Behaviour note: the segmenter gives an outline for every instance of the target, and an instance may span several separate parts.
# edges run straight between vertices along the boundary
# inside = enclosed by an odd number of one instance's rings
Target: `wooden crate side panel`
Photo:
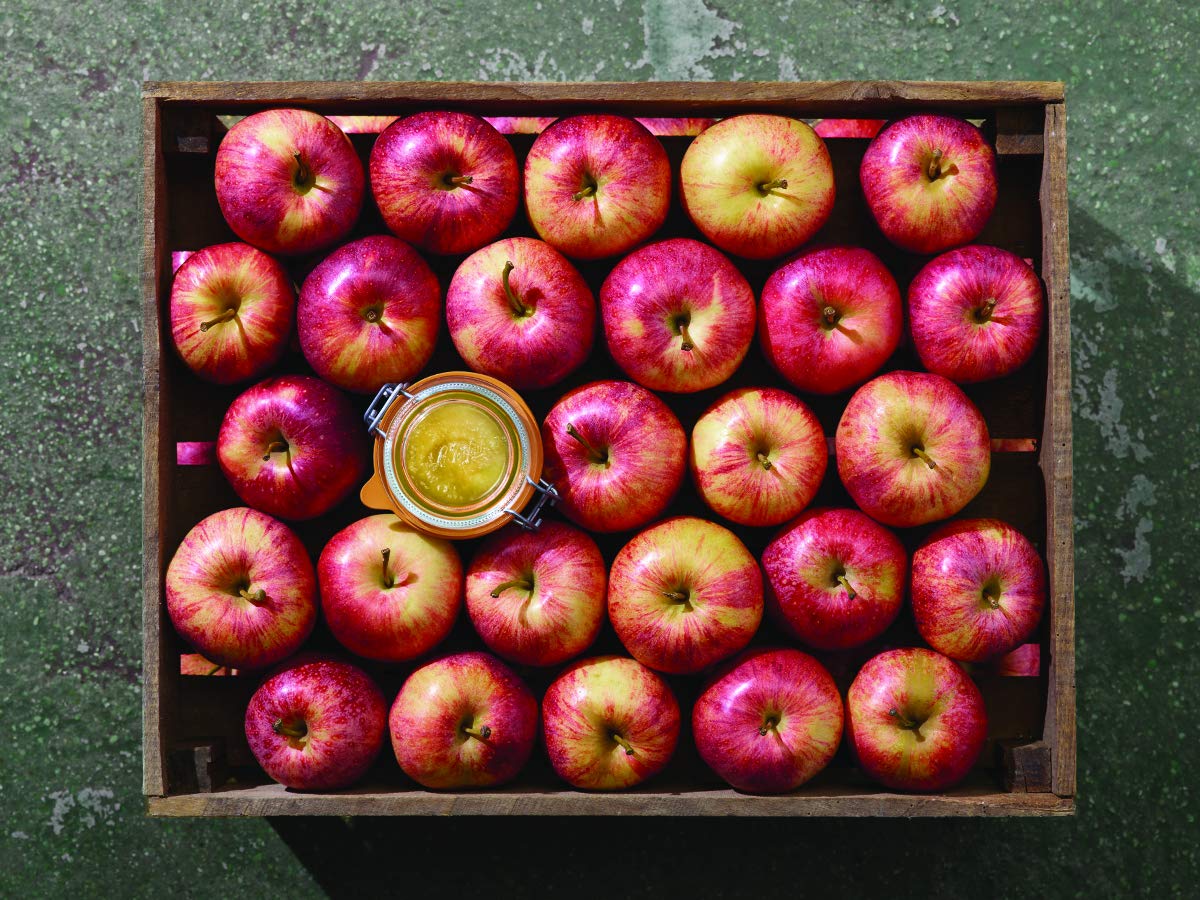
[[[1045,153],[1041,190],[1043,229],[1043,277],[1046,286],[1049,312],[1049,351],[1046,414],[1041,460],[1046,486],[1047,518],[1046,548],[1050,590],[1050,649],[1049,690],[1044,735],[1052,750],[1052,790],[1061,797],[1075,794],[1076,770],[1073,501],[1070,343],[1066,123],[1065,105],[1055,102],[1047,106],[1045,116]]]

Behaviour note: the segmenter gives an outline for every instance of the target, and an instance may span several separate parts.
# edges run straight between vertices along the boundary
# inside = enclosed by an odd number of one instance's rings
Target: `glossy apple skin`
[[[631,119],[604,114],[575,116],[557,120],[536,138],[525,162],[525,203],[531,224],[543,240],[571,258],[597,259],[627,252],[654,234],[666,220],[671,190],[671,169],[665,150],[647,129]],[[575,194],[594,185],[595,194],[575,200]]]
[[[199,653],[185,653],[180,655],[180,675],[222,677],[238,675],[240,670],[214,663]]]
[[[365,672],[349,663],[323,658],[310,658],[288,665],[270,676],[252,696],[245,715],[245,732],[251,751],[269,777],[287,787],[299,790],[333,790],[348,787],[362,778],[378,756],[383,745],[387,721],[387,705],[379,688]],[[303,738],[275,732],[276,722],[285,728],[304,729]]]
[[[694,136],[698,135],[716,123],[717,119],[692,117],[636,117],[635,120],[649,130],[652,135],[673,137],[682,136]]]
[[[311,111],[295,109],[272,109],[249,115],[227,131],[216,153],[215,185],[218,202],[228,224],[241,239],[269,253],[292,255],[316,252],[342,239],[353,228],[362,207],[365,172],[348,137],[331,121]],[[311,175],[309,183],[298,187],[296,177],[302,173],[295,154]]]
[[[897,371],[877,377],[860,388],[851,398],[838,425],[835,441],[839,476],[856,504],[875,519],[890,526],[907,527],[945,519],[961,510],[985,486],[990,470],[990,439],[985,421],[976,407],[956,385],[939,375]],[[912,451],[915,445],[924,451],[936,469]]]
[[[931,647],[954,659],[975,662],[994,659],[1010,652],[1034,635],[1045,605],[1046,585],[1043,563],[1029,540],[1009,524],[995,519],[967,519],[951,522],[937,530],[914,552],[912,574],[912,607],[918,630]]]
[[[762,292],[759,326],[761,344],[769,363],[798,390],[820,394],[834,394],[850,389],[874,375],[897,349],[904,328],[900,290],[890,272],[874,254],[860,247],[834,246],[803,252],[772,273]]]
[[[907,572],[907,555],[898,537],[863,513],[853,509],[817,509],[806,512],[779,532],[763,552],[762,563],[767,582],[766,605],[773,616],[790,633],[812,647],[825,650],[844,649],[859,646],[881,636],[897,617],[902,606]],[[837,576],[842,575],[855,594],[854,598]]]
[[[329,511],[353,492],[366,477],[368,446],[359,413],[339,390],[312,376],[287,375],[267,379],[250,388],[234,400],[222,420],[217,443],[218,462],[229,483],[247,505],[287,520],[309,519]],[[269,451],[271,443],[282,440],[287,443],[287,451]]]
[[[181,359],[197,376],[218,384],[231,384],[259,377],[279,361],[288,347],[297,301],[288,274],[275,259],[248,244],[235,242],[210,246],[190,255],[176,272],[170,293],[169,312],[172,341]],[[237,312],[233,319],[212,323],[231,308]]]
[[[317,589],[312,564],[301,541],[286,525],[257,510],[242,507],[223,510],[205,518],[187,533],[168,565],[165,580],[166,608],[177,633],[212,663],[246,670],[269,667],[294,653],[310,635],[316,620]]]
[[[697,750],[707,765],[738,791],[771,794],[794,790],[826,767],[836,753],[843,731],[843,705],[833,678],[816,659],[795,649],[750,649],[715,674],[693,707],[692,724]]]
[[[690,467],[699,495],[713,511],[736,523],[753,526],[775,526],[793,517],[811,503],[822,482],[827,466],[827,446],[821,423],[805,403],[785,391],[773,388],[742,388],[723,396],[705,411],[694,426],[690,446]]]
[[[510,117],[496,117],[484,116],[483,118],[501,134],[539,134],[555,121],[557,117],[524,116]]]
[[[885,237],[908,252],[932,254],[972,241],[982,232],[996,204],[997,188],[995,153],[978,128],[965,121],[941,115],[924,114],[907,117],[888,125],[869,145],[860,165],[860,180],[867,205]],[[942,168],[950,172],[931,181],[928,168],[938,150],[942,155]]]
[[[344,245],[323,260],[307,277],[301,290],[297,315],[299,340],[304,356],[320,377],[345,390],[372,394],[385,384],[409,381],[428,363],[434,349],[441,318],[440,289],[436,275],[414,249],[392,236],[374,235]]]
[[[600,292],[601,311],[608,348],[615,361],[634,381],[655,391],[680,393],[700,391],[721,384],[735,372],[749,350],[755,329],[755,303],[753,291],[738,269],[720,252],[697,240],[677,238],[646,245],[620,261],[605,279]]]
[[[887,122],[881,119],[824,119],[813,126],[816,133],[823,138],[874,138]]]
[[[583,653],[594,641],[604,620],[607,570],[597,544],[583,531],[550,519],[536,533],[510,526],[488,539],[473,558],[466,576],[466,607],[473,626],[487,647],[505,660],[522,665],[555,666]],[[531,587],[511,586],[493,596],[493,591],[512,581],[526,581]]]
[[[692,517],[672,517],[639,533],[620,550],[612,562],[608,592],[608,613],[616,634],[633,657],[648,667],[671,674],[693,674],[744,649],[756,633],[763,614],[763,581],[757,562],[735,534],[718,524]]]
[[[609,532],[629,530],[645,524],[663,513],[682,483],[686,465],[687,438],[678,419],[662,400],[638,385],[618,380],[588,383],[565,394],[549,412],[541,427],[545,458],[544,477],[556,484],[560,497],[556,508],[578,525],[590,531]],[[567,432],[570,425],[597,451],[606,455],[602,462],[594,459],[585,447]]]
[[[496,658],[483,652],[464,652],[443,657],[418,668],[405,682],[392,707],[389,720],[393,749],[402,771],[419,783],[430,789],[476,788],[497,786],[514,779],[530,758],[538,726],[538,705],[533,695],[516,674]],[[481,731],[486,727],[489,731],[487,738],[466,733],[465,727]]]
[[[360,519],[335,534],[323,548],[317,568],[322,608],[327,625],[337,640],[355,655],[383,662],[400,662],[420,657],[437,646],[449,634],[462,605],[463,573],[458,553],[450,542],[412,530],[392,514],[379,514]],[[382,554],[383,549],[389,550],[386,574]]]
[[[395,121],[376,141],[369,160],[371,189],[386,226],[398,237],[424,250],[438,254],[467,254],[496,239],[508,226],[519,204],[518,165],[511,146],[492,126],[476,115],[449,111],[427,111]],[[471,177],[470,184],[453,184],[449,178]]]
[[[805,122],[783,116],[754,114],[726,118],[707,129],[690,144],[681,163],[681,200],[684,208],[702,234],[724,251],[742,257],[766,260],[795,250],[815,235],[832,212],[835,194],[832,163],[824,143]],[[765,192],[758,186],[777,179],[786,180],[788,186]]]
[[[341,129],[345,134],[379,134],[399,118],[399,116],[384,115],[330,115],[326,117]]]
[[[987,719],[982,697],[976,685],[956,663],[941,654],[922,648],[905,648],[883,652],[866,663],[855,678],[848,692],[846,710],[846,731],[860,765],[869,777],[893,789],[919,791],[941,791],[961,781],[975,764],[987,735]],[[919,735],[910,727],[905,727],[905,723],[920,723]]]
[[[1029,362],[1041,338],[1045,313],[1041,283],[1031,266],[1015,254],[993,246],[973,245],[949,251],[930,261],[913,280],[908,291],[908,315],[913,344],[925,368],[958,383],[978,382],[1008,375]]]
[[[551,684],[542,701],[543,738],[554,771],[573,787],[588,790],[618,790],[636,786],[663,770],[672,758],[679,738],[680,708],[669,687],[657,674],[631,658],[601,655],[572,664]],[[632,755],[614,738],[614,734],[629,743]]]
[[[472,370],[493,376],[518,389],[542,389],[562,380],[586,361],[593,347],[597,305],[589,287],[571,263],[550,245],[532,238],[518,237],[499,241],[472,254],[456,270],[447,293],[446,316],[450,335],[459,354]],[[514,264],[509,276],[510,288],[525,312],[515,310],[504,289],[503,275],[507,261]]]

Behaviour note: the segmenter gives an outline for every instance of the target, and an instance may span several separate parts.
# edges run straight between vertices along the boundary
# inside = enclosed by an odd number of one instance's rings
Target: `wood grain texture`
[[[1050,602],[1049,612],[1050,644],[1049,686],[1044,735],[1053,755],[1052,791],[1063,797],[1075,794],[1076,769],[1073,498],[1069,289],[1069,262],[1066,133],[1066,115],[1063,103],[1048,104],[1045,115],[1045,153],[1040,194],[1043,225],[1042,273],[1046,288],[1049,312],[1049,348],[1046,417],[1040,461],[1046,489],[1047,527],[1046,555],[1049,572]]]
[[[1048,745],[1043,742],[1024,743],[1005,741],[1000,746],[1002,758],[1001,765],[1005,789],[1011,792],[1042,793],[1051,792],[1052,768],[1052,754]]]
[[[415,790],[377,792],[366,789],[334,794],[297,794],[274,784],[211,793],[148,798],[148,813],[153,816],[401,815],[704,816],[847,816],[919,817],[942,816],[1060,816],[1073,814],[1073,801],[1048,793],[1005,793],[976,789],[962,789],[946,794],[924,795],[876,793],[828,788],[781,796],[749,796],[727,789],[669,793],[635,791],[610,794],[588,794],[568,790],[543,792],[511,787],[477,793],[438,793]]]

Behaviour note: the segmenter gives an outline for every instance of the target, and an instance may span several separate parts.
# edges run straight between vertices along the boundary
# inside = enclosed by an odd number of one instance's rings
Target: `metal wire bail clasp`
[[[413,400],[413,395],[406,390],[408,383],[390,383],[381,387],[368,407],[363,417],[369,433],[373,436],[382,438],[386,435],[379,427],[379,425],[396,399],[402,397]]]
[[[519,526],[529,531],[537,531],[542,523],[542,513],[546,507],[554,505],[559,498],[557,490],[552,483],[540,478],[536,483],[526,476],[525,480],[534,488],[536,497],[526,514],[522,514],[509,508],[504,509]]]

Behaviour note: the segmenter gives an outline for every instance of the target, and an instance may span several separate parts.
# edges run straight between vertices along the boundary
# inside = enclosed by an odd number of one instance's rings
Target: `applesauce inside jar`
[[[477,403],[460,399],[433,406],[409,429],[403,448],[405,470],[414,487],[429,500],[446,507],[468,507],[478,503],[495,490],[508,471],[509,443],[505,430],[492,411]]]

